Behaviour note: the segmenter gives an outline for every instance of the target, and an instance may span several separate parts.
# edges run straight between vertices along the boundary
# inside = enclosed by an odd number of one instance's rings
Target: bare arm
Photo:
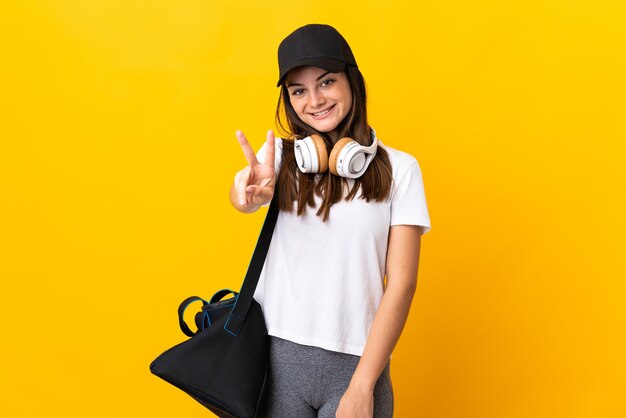
[[[372,417],[373,411],[373,393],[375,385],[381,373],[388,361],[405,325],[416,288],[422,230],[420,226],[410,225],[397,225],[390,228],[386,267],[387,286],[371,327],[363,354],[354,373],[349,386],[337,409],[337,417]]]

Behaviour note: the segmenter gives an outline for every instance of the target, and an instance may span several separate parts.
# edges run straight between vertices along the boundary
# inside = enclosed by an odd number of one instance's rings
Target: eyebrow
[[[302,86],[304,84],[298,83],[291,83],[287,82],[286,87],[298,86]],[[318,77],[317,77],[316,81],[318,81],[327,75],[331,73],[329,70],[328,72],[327,72],[323,74]]]

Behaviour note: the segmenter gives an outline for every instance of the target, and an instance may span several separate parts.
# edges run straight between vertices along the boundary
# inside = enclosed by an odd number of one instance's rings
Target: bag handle
[[[235,297],[236,297],[238,293],[230,289],[222,289],[214,294],[210,300],[209,303],[210,304],[221,301],[226,295],[231,294]]]
[[[209,302],[200,297],[196,296],[191,296],[187,298],[179,305],[178,312],[179,325],[184,334],[192,338],[195,334],[188,326],[184,320],[183,316],[186,309],[191,303],[198,301],[202,301],[204,307],[209,304]]]
[[[224,330],[235,336],[237,336],[244,322],[249,309],[251,305],[258,282],[270,245],[278,215],[278,201],[276,188],[259,237],[250,263],[240,291],[234,306],[224,326]]]
[[[195,321],[198,328],[198,332],[205,328],[203,324],[207,321],[210,326],[210,318],[207,312],[205,312],[205,307],[220,301],[229,294],[232,294],[236,298],[238,294],[234,291],[229,289],[222,289],[214,294],[210,300],[208,301],[198,296],[192,296],[187,298],[179,305],[178,314],[179,325],[183,333],[191,338],[198,333],[194,332],[189,328],[184,319],[184,313],[190,304],[197,301],[202,301],[202,308],[196,315]]]

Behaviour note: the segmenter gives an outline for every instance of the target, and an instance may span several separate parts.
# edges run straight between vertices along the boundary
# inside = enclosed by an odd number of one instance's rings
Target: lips
[[[319,112],[311,113],[310,114],[314,119],[319,120],[326,118],[332,111],[335,108],[336,104],[335,104],[330,107],[326,109]]]

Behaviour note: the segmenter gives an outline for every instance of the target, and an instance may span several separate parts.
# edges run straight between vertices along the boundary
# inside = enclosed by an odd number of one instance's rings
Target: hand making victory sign
[[[276,175],[274,166],[275,154],[275,139],[273,131],[269,130],[267,133],[264,163],[260,163],[257,159],[254,151],[241,130],[236,132],[237,139],[243,151],[245,157],[249,165],[236,173],[233,184],[231,188],[230,199],[233,206],[242,212],[254,212],[262,205],[269,203],[273,196],[276,179]]]

